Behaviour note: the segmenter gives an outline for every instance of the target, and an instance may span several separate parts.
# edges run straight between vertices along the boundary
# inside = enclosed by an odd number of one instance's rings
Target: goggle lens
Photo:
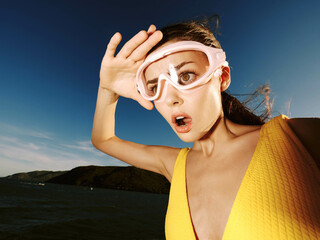
[[[208,75],[209,61],[207,55],[201,51],[195,50],[189,50],[187,51],[175,52],[175,53],[168,55],[161,59],[157,61],[152,63],[143,71],[142,80],[143,85],[145,94],[150,97],[154,97],[161,88],[161,84],[167,81],[177,88],[182,89],[189,89],[197,86],[200,84],[204,84],[202,81],[204,76]]]
[[[162,89],[166,89],[167,84],[169,83],[179,90],[183,91],[203,86],[205,84],[210,80],[212,76],[217,77],[221,74],[220,66],[228,66],[224,50],[206,46],[198,42],[192,41],[179,41],[163,47],[147,56],[145,60],[139,68],[136,77],[137,89],[144,98],[150,101],[158,99],[162,93]]]

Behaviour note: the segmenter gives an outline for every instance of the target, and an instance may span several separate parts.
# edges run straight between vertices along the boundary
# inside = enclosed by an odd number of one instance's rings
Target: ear
[[[231,82],[230,73],[230,68],[226,66],[224,66],[220,69],[222,69],[222,73],[220,78],[221,80],[221,92],[227,90]]]

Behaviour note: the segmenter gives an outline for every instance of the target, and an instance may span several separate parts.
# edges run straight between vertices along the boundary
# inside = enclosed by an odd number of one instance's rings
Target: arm
[[[151,102],[147,101],[140,96],[137,91],[134,82],[135,74],[139,66],[141,65],[146,54],[162,37],[160,32],[152,34],[155,30],[149,29],[148,33],[141,31],[134,37],[125,44],[115,58],[114,55],[115,50],[121,39],[121,34],[115,34],[111,39],[101,65],[100,78],[100,84],[98,92],[91,139],[94,146],[98,149],[116,158],[134,166],[162,174],[169,179],[171,178],[169,172],[173,171],[174,161],[178,153],[179,149],[161,146],[151,146],[139,144],[133,142],[122,140],[115,135],[115,112],[117,103],[119,96],[131,98],[137,101],[144,107],[151,110],[153,106]],[[173,170],[167,170],[168,168]]]
[[[96,108],[95,112],[91,139],[94,147],[103,152],[129,164],[137,167],[155,172],[161,174],[170,179],[172,175],[168,173],[166,164],[171,164],[167,161],[173,161],[178,153],[178,149],[161,146],[152,146],[139,144],[118,138],[115,134],[115,113],[118,97],[117,95],[106,89],[99,87]],[[173,165],[168,167],[173,170]]]

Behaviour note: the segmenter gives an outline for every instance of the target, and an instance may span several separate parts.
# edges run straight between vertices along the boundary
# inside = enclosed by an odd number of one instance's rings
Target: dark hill
[[[63,174],[67,172],[68,171],[34,171],[30,172],[27,172],[14,174],[6,177],[6,179],[18,180],[27,181],[44,182],[52,178]]]
[[[114,189],[133,191],[168,194],[170,188],[170,184],[167,179],[163,176],[159,174],[149,171],[130,166],[131,167],[97,166],[86,166],[75,168],[59,176],[58,176],[46,181],[50,183],[65,184],[82,186],[95,187]]]

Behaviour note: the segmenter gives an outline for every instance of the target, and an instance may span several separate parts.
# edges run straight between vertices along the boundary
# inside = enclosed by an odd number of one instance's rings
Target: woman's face
[[[210,130],[222,113],[221,96],[220,90],[221,88],[221,81],[219,77],[217,78],[213,77],[210,81],[204,85],[195,89],[184,91],[185,92],[180,91],[170,84],[167,84],[166,94],[162,90],[161,95],[165,94],[161,99],[161,101],[154,101],[155,107],[166,120],[180,138],[182,140],[186,142],[193,142],[200,139]],[[145,72],[146,79],[152,79],[159,76],[162,73],[168,73],[170,65],[176,66],[183,65],[177,72],[179,81],[192,81],[198,75],[205,72],[208,65],[208,61],[204,53],[193,51],[185,51],[183,52],[178,52],[167,56],[149,65]],[[151,85],[147,87],[151,90],[153,86]]]

